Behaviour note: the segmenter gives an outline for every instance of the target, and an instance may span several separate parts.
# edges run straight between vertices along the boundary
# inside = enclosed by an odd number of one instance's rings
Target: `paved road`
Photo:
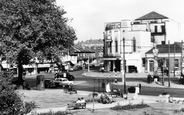
[[[84,72],[82,71],[77,71],[73,72],[69,72],[76,77],[74,83],[76,83],[75,88],[79,90],[90,91],[97,91],[102,92],[106,90],[103,88],[102,87],[102,82],[108,83],[107,82],[115,80],[112,78],[99,78],[94,80],[94,78],[89,77],[85,77],[81,75]],[[143,86],[141,92],[142,95],[150,95],[157,96],[162,93],[165,92],[169,93],[171,96],[178,97],[184,97],[184,87],[183,89],[175,88],[167,88],[153,87],[149,87]],[[146,78],[144,77],[142,77],[137,78],[127,78],[127,82],[133,81],[142,82],[146,82]],[[35,77],[28,76],[27,78],[26,76],[26,81],[28,81],[31,86],[31,87],[35,87]],[[50,74],[45,74],[45,78],[48,79],[54,79],[54,74],[52,73],[48,73]],[[116,85],[112,87],[116,87],[119,88],[123,90],[124,85]],[[119,79],[118,77],[118,81],[121,81],[120,77]],[[173,78],[171,81],[177,80]],[[131,87],[127,85],[127,89],[129,87]],[[166,78],[165,80],[167,80]]]

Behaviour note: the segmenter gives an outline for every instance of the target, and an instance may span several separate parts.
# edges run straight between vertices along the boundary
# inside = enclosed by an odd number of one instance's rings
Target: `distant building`
[[[165,66],[168,68],[170,68],[171,73],[172,72],[181,70],[181,52],[182,50],[181,43],[174,42],[176,43],[172,44],[169,44],[171,45],[165,44],[166,45],[161,44],[163,45],[158,45],[156,46],[158,50],[158,60],[161,59],[165,59],[167,63]],[[153,72],[154,66],[154,60],[153,49],[155,48],[153,48],[151,49],[145,53],[146,57],[146,68],[145,68],[147,72]],[[169,63],[170,61],[170,66],[168,65]]]
[[[88,40],[79,42],[74,46],[79,48],[77,49],[82,49],[76,52],[77,54],[78,52],[78,61],[80,60],[84,60],[84,62],[89,59],[91,64],[94,64],[95,66],[99,66],[101,62],[100,60],[103,56],[103,51],[104,43],[103,39],[92,39]],[[90,53],[91,52],[93,53]]]
[[[103,57],[103,48],[104,44],[103,39],[89,39],[91,40],[82,41],[77,43],[77,45],[79,45],[84,49],[89,49],[90,51],[94,51],[95,53],[95,57],[93,58],[99,58]]]

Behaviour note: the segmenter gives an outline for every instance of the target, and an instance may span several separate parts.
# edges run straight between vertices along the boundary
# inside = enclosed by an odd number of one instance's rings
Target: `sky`
[[[67,12],[64,16],[70,19],[70,21],[69,25],[70,25],[75,29],[78,40],[76,41],[83,41],[91,39],[103,39],[104,25],[107,22],[118,22],[125,19],[133,20],[153,11],[154,11],[178,22],[181,26],[181,36],[184,41],[184,36],[182,35],[183,31],[184,23],[184,0],[56,0],[56,4],[61,7]]]

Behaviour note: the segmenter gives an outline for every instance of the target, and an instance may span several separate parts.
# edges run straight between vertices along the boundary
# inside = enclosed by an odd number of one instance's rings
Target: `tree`
[[[55,0],[0,0],[0,43],[2,51],[9,63],[16,63],[18,67],[19,85],[23,84],[22,74],[23,72],[23,64],[29,64],[31,60],[36,57],[40,60],[48,59],[52,59],[56,57],[60,54],[60,51],[67,47],[72,47],[73,43],[77,38],[75,32],[73,28],[67,25],[68,19],[64,17],[65,11],[61,8],[56,5]]]

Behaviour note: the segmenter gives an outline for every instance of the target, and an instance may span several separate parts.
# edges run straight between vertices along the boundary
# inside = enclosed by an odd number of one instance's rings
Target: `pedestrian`
[[[102,65],[101,70],[101,72],[104,73],[104,67]]]
[[[82,97],[81,98],[81,103],[86,103],[85,99]]]
[[[151,83],[152,82],[152,78],[150,74],[148,74],[147,81],[147,83]]]
[[[78,100],[77,99],[76,103],[81,103],[81,99],[79,97]]]
[[[142,87],[140,82],[138,84],[139,92],[141,95],[141,87]]]

